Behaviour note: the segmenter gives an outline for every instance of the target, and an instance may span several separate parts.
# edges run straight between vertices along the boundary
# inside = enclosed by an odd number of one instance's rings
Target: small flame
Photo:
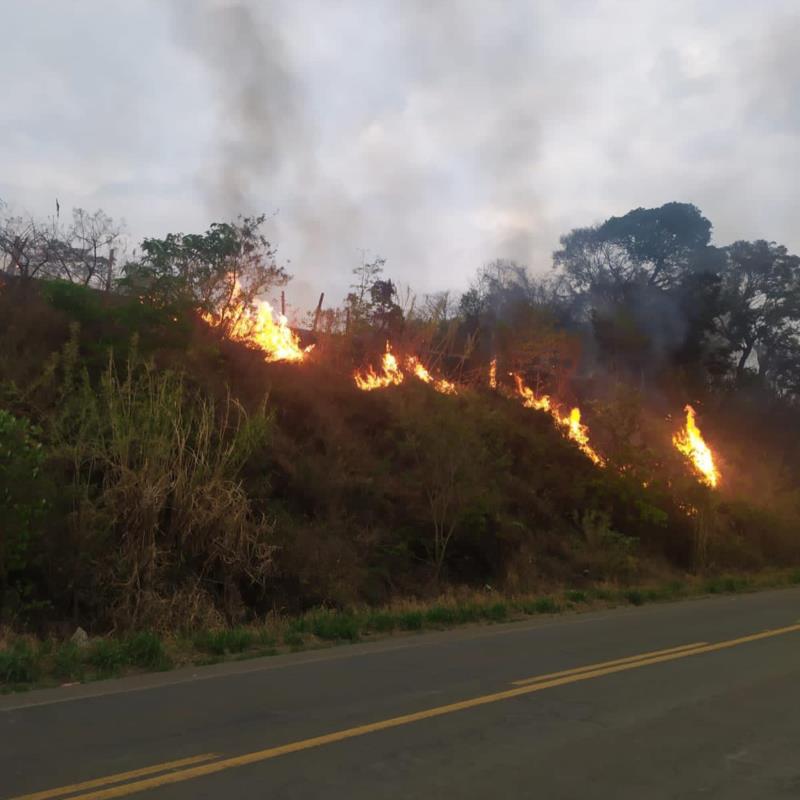
[[[551,410],[551,401],[548,395],[537,397],[531,388],[526,386],[520,375],[514,374],[513,376],[516,384],[517,392],[522,399],[523,405],[527,408],[550,412]]]
[[[381,374],[376,373],[370,365],[365,372],[354,372],[354,381],[360,390],[367,391],[399,384],[403,382],[404,376],[398,365],[396,358],[391,351],[389,342],[387,340],[386,351],[382,358]]]
[[[606,467],[606,461],[589,445],[589,434],[588,427],[582,423],[580,409],[575,407],[564,417],[548,395],[537,396],[524,382],[518,374],[513,375],[518,393],[525,407],[549,413],[557,425],[562,428],[568,438],[575,442],[579,448],[592,462],[601,467]]]
[[[489,372],[489,385],[492,390],[495,390],[497,387],[497,359],[494,357],[490,363]]]
[[[695,412],[691,405],[686,405],[685,410],[687,415],[685,428],[673,436],[673,443],[678,450],[689,459],[700,481],[715,489],[720,481],[720,474],[714,462],[713,454],[704,440],[700,431],[695,422]]]
[[[429,372],[419,360],[416,356],[409,356],[406,360],[406,367],[415,374],[415,376],[424,382],[430,384],[439,393],[452,395],[457,393],[457,388],[454,383],[442,378],[438,379],[432,377]]]
[[[313,348],[313,345],[302,348],[297,335],[289,326],[287,318],[283,315],[277,315],[277,322],[273,318],[273,309],[267,301],[259,301],[254,312],[240,300],[241,289],[237,280],[232,293],[232,300],[220,314],[201,313],[201,318],[211,326],[227,325],[229,338],[249,345],[263,351],[267,362],[287,361],[292,362],[301,362]]]

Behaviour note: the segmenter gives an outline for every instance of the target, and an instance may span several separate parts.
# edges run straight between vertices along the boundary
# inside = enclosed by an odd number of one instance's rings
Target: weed
[[[283,639],[284,643],[291,648],[289,649],[295,650],[302,649],[304,642],[302,635],[298,632],[289,630],[284,634]]]
[[[28,643],[20,640],[14,643],[10,649],[0,652],[0,683],[15,684],[29,683],[35,681],[39,672],[39,665],[35,653]]]
[[[639,606],[645,603],[645,597],[641,590],[637,589],[628,589],[623,594],[623,598],[632,605]]]
[[[194,643],[196,648],[211,655],[222,656],[227,652],[232,653],[240,653],[247,649],[253,643],[254,637],[250,631],[240,628],[234,628],[228,630],[206,631],[195,636]]]
[[[410,611],[400,614],[398,617],[398,624],[401,629],[406,630],[422,630],[424,619],[422,612],[418,611]]]
[[[125,663],[126,657],[123,647],[119,642],[111,639],[98,639],[91,643],[86,654],[86,662],[93,667],[98,677],[107,677],[117,675]]]
[[[438,627],[452,626],[458,622],[457,614],[454,609],[444,606],[432,606],[425,614],[425,623],[428,625]]]
[[[311,616],[309,620],[310,632],[321,639],[330,640],[345,640],[354,641],[359,638],[359,630],[356,618],[349,614],[324,611]]]
[[[508,616],[508,607],[506,603],[498,602],[484,608],[483,611],[483,617],[487,620],[495,622],[506,620]]]
[[[539,614],[556,613],[559,611],[559,606],[553,598],[547,597],[537,598],[533,605],[534,612]]]
[[[55,677],[61,680],[69,681],[82,680],[84,675],[85,670],[81,651],[77,644],[71,641],[66,641],[57,648],[53,656],[52,667],[53,673]]]
[[[579,590],[570,590],[565,593],[566,600],[572,603],[584,603],[588,601],[588,598],[586,592]]]
[[[127,638],[123,645],[127,662],[138,667],[161,670],[170,668],[171,663],[164,649],[162,641],[155,633],[143,631],[134,634]]]
[[[392,631],[396,627],[397,621],[393,615],[383,612],[375,612],[368,615],[365,621],[365,628],[371,630],[382,633],[386,633]]]

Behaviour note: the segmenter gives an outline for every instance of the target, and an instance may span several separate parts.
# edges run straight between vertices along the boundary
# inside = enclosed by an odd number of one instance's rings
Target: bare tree
[[[53,277],[84,285],[92,285],[108,289],[111,284],[115,247],[119,247],[123,227],[101,210],[90,213],[77,207],[73,210],[71,222],[66,226],[61,225],[58,216],[41,221],[31,216],[6,216],[0,219],[0,255],[4,271],[24,279],[39,277]]]

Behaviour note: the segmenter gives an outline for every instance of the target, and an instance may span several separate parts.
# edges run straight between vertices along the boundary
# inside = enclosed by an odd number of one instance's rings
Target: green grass
[[[317,609],[289,619],[275,619],[258,626],[199,631],[165,643],[156,633],[141,630],[120,638],[94,638],[84,650],[71,641],[57,642],[47,639],[37,643],[29,638],[15,638],[0,653],[0,691],[115,676],[131,670],[167,670],[177,663],[207,664],[301,650],[326,642],[354,642],[371,633],[385,635],[398,631],[412,632],[445,629],[476,622],[502,622],[525,615],[552,614],[581,605],[607,607],[622,603],[638,606],[701,594],[733,593],[800,584],[800,570],[746,577],[727,575],[689,581],[674,580],[658,586],[613,588],[601,587],[565,590],[562,601],[553,595],[527,597],[505,600],[475,597],[464,601],[449,599],[426,606],[366,610],[361,612]]]
[[[122,642],[112,639],[97,639],[91,643],[87,649],[85,659],[87,664],[93,668],[95,677],[101,678],[117,676],[122,668],[127,662],[124,646]]]
[[[162,641],[156,634],[146,631],[142,631],[133,634],[126,639],[123,644],[125,655],[128,663],[144,669],[163,670],[170,668],[171,662],[164,648]]]
[[[233,654],[241,653],[249,648],[255,640],[255,636],[251,631],[241,628],[232,628],[201,632],[194,637],[194,645],[200,651],[215,656],[223,656],[228,653]]]

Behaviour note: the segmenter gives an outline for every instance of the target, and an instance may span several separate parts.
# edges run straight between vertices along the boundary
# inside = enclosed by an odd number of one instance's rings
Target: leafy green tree
[[[257,298],[275,287],[286,285],[290,277],[276,262],[276,250],[261,232],[266,216],[240,217],[236,223],[213,223],[204,234],[168,234],[164,239],[145,239],[142,244],[142,258],[137,262],[126,265],[124,278],[118,284],[125,291],[138,293],[142,299],[160,306],[189,306],[215,315],[229,324],[233,317],[225,312],[236,305],[252,306]]]

